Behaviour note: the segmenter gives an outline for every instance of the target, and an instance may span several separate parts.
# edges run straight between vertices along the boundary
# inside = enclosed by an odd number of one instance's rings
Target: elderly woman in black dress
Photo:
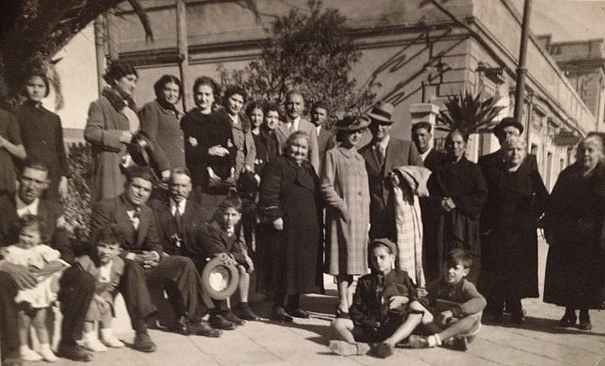
[[[579,310],[579,328],[588,330],[592,327],[589,315],[589,309],[602,309],[605,298],[605,255],[603,226],[605,207],[605,176],[603,140],[595,133],[585,138],[577,148],[576,162],[561,172],[547,204],[545,219],[545,232],[549,247],[546,269],[544,302],[566,307],[565,313],[560,322],[560,327],[576,327],[577,315],[575,311]]]
[[[538,297],[538,270],[537,221],[544,211],[548,194],[540,175],[526,159],[526,142],[521,136],[511,136],[504,141],[501,148],[501,164],[490,165],[483,171],[488,189],[488,199],[481,216],[481,239],[482,265],[479,283],[479,289],[487,299],[493,322],[501,322],[505,302],[514,323],[521,324],[525,321],[520,299],[528,297]]]
[[[456,248],[463,249],[469,252],[473,260],[473,266],[468,277],[472,282],[476,281],[480,264],[480,246],[479,215],[487,198],[487,188],[480,169],[476,164],[469,161],[465,157],[468,135],[458,130],[452,130],[446,138],[446,146],[447,158],[435,169],[428,182],[431,200],[435,201],[440,207],[438,231],[435,245],[439,258],[439,269],[443,270],[443,259],[446,253]]]
[[[141,131],[145,132],[154,145],[153,156],[153,162],[154,168],[160,175],[163,181],[169,180],[171,170],[175,168],[185,167],[185,160],[184,139],[183,132],[179,125],[179,121],[181,114],[176,107],[176,103],[180,100],[182,92],[180,79],[172,75],[163,75],[154,85],[154,89],[156,97],[155,101],[145,104],[139,112],[139,117],[141,125]]]
[[[284,155],[276,157],[264,169],[260,189],[259,210],[264,226],[266,240],[261,245],[261,262],[258,270],[263,272],[259,276],[260,287],[265,289],[274,299],[272,319],[285,322],[293,321],[292,316],[296,317],[309,318],[309,313],[301,308],[299,302],[299,294],[321,292],[323,280],[321,269],[322,256],[321,241],[321,214],[322,206],[319,179],[308,159],[309,145],[309,137],[305,132],[297,131],[288,138]]]

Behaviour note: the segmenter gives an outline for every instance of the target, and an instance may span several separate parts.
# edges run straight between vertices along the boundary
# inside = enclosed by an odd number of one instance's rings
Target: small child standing
[[[47,310],[57,298],[57,294],[59,287],[58,282],[63,270],[70,266],[60,259],[60,252],[42,243],[45,237],[45,224],[35,215],[26,215],[19,219],[20,230],[18,243],[7,247],[4,252],[4,260],[11,263],[29,267],[38,273],[38,283],[35,287],[19,291],[15,299],[19,307],[18,316],[21,358],[26,361],[38,361],[43,359],[49,362],[53,362],[58,359],[50,348],[48,331],[46,327],[46,318]],[[34,327],[40,345],[39,354],[28,346],[30,325]]]
[[[94,276],[96,280],[96,287],[92,302],[89,307],[85,318],[83,340],[82,346],[91,351],[97,352],[106,351],[108,347],[119,348],[125,345],[113,335],[111,327],[114,312],[113,303],[118,291],[118,286],[124,270],[124,261],[118,256],[124,241],[121,230],[118,226],[114,224],[102,228],[93,235],[93,252],[89,255],[78,257],[76,261],[78,267]],[[95,322],[99,322],[101,341],[98,337],[98,333],[95,329]]]
[[[414,348],[434,347],[444,345],[458,350],[465,351],[481,328],[481,322],[482,312],[486,305],[486,300],[477,290],[474,284],[464,278],[469,274],[472,263],[471,257],[462,249],[454,249],[446,255],[443,271],[444,277],[433,282],[427,287],[428,295],[426,299],[431,310],[433,316],[428,314],[424,317],[422,322],[427,325],[425,329],[436,334],[426,337],[416,335],[410,336],[409,345]]]
[[[204,230],[202,243],[205,258],[223,257],[225,261],[237,267],[239,274],[239,283],[238,288],[241,301],[233,311],[227,306],[226,300],[213,300],[217,308],[210,318],[210,325],[216,329],[231,330],[237,325],[243,325],[245,320],[260,320],[250,307],[248,301],[250,282],[250,273],[254,271],[254,265],[252,259],[248,256],[242,233],[240,222],[242,206],[239,198],[228,197],[220,203],[213,221],[209,222]]]
[[[345,356],[354,355],[362,355],[370,351],[370,346],[364,342],[378,342],[372,346],[372,352],[379,357],[385,358],[392,355],[396,344],[409,336],[420,323],[426,309],[418,302],[415,288],[407,273],[393,268],[396,256],[396,245],[388,239],[375,239],[370,245],[370,260],[372,273],[364,276],[359,279],[353,301],[349,311],[350,319],[339,317],[333,321],[332,326],[342,340],[331,340],[329,347],[332,352]]]

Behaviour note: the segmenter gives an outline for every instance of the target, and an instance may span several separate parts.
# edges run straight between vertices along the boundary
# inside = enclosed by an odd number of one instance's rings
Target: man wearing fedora
[[[169,296],[169,300],[177,316],[179,324],[174,324],[185,333],[216,337],[220,336],[220,331],[215,330],[201,320],[211,305],[203,293],[203,289],[199,275],[192,261],[186,257],[164,253],[162,244],[158,236],[155,215],[151,208],[146,205],[154,184],[155,176],[150,167],[132,166],[127,171],[127,180],[124,193],[114,198],[101,200],[93,206],[93,214],[91,218],[91,230],[93,234],[102,227],[111,224],[117,224],[125,238],[122,255],[125,263],[125,270],[119,286],[121,292],[124,298],[132,326],[135,331],[134,348],[143,352],[154,352],[156,348],[147,331],[147,322],[157,311],[147,287],[147,279],[152,279],[161,284]]]
[[[278,151],[280,155],[283,154],[286,142],[291,134],[295,131],[305,131],[309,136],[309,160],[317,173],[319,173],[319,155],[317,133],[315,126],[305,119],[302,115],[305,108],[305,102],[302,94],[295,90],[291,90],[286,94],[285,101],[286,121],[279,121],[276,131],[276,136],[278,143]]]
[[[497,138],[501,146],[507,138],[513,136],[519,136],[523,133],[524,129],[523,125],[514,118],[512,117],[506,117],[493,128],[493,133]],[[482,156],[478,160],[478,164],[484,173],[489,169],[502,163],[503,159],[501,149],[500,149],[492,153]],[[528,154],[523,164],[529,165],[531,170],[538,171],[536,156],[532,154]]]
[[[370,238],[390,238],[395,240],[395,224],[393,210],[394,210],[390,176],[394,168],[409,165],[424,166],[414,144],[410,141],[406,141],[389,136],[393,123],[392,119],[393,105],[382,101],[376,104],[368,115],[371,121],[370,128],[372,135],[372,142],[360,149],[360,153],[365,159],[369,182],[371,202],[370,207]]]

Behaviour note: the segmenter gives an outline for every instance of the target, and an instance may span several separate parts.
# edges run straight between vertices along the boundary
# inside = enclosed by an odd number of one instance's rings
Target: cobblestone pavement
[[[225,332],[221,338],[213,339],[196,336],[187,336],[155,330],[149,332],[158,346],[158,352],[146,354],[126,348],[95,354],[95,360],[88,365],[180,365],[322,365],[478,365],[605,365],[605,311],[591,311],[593,330],[588,332],[575,329],[567,330],[554,328],[564,309],[542,303],[540,299],[524,299],[524,307],[527,313],[527,324],[521,327],[513,326],[506,322],[499,326],[484,325],[476,340],[470,345],[468,351],[462,352],[440,348],[432,349],[397,349],[395,355],[385,360],[368,356],[342,357],[330,354],[326,346],[331,336],[329,324],[336,301],[335,288],[330,278],[326,276],[326,286],[329,290],[326,296],[308,296],[303,299],[303,306],[312,311],[312,319],[296,320],[296,324],[285,326],[266,321],[251,322],[233,331]],[[115,327],[117,335],[126,342],[131,342],[133,337],[125,311],[122,306],[118,311],[118,320]],[[540,277],[543,282],[544,267],[547,245],[540,243]],[[269,304],[260,302],[257,307],[260,314],[266,315]],[[56,365],[74,365],[78,363],[60,359]]]

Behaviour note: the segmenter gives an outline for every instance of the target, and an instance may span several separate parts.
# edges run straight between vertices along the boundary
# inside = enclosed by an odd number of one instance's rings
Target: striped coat
[[[334,275],[344,274],[353,275],[367,274],[368,262],[367,248],[368,236],[370,197],[368,179],[364,159],[355,149],[349,150],[339,146],[327,151],[322,165],[321,184],[321,189],[327,205],[326,212],[326,243],[325,272]],[[348,222],[343,221],[343,215],[350,218]]]

